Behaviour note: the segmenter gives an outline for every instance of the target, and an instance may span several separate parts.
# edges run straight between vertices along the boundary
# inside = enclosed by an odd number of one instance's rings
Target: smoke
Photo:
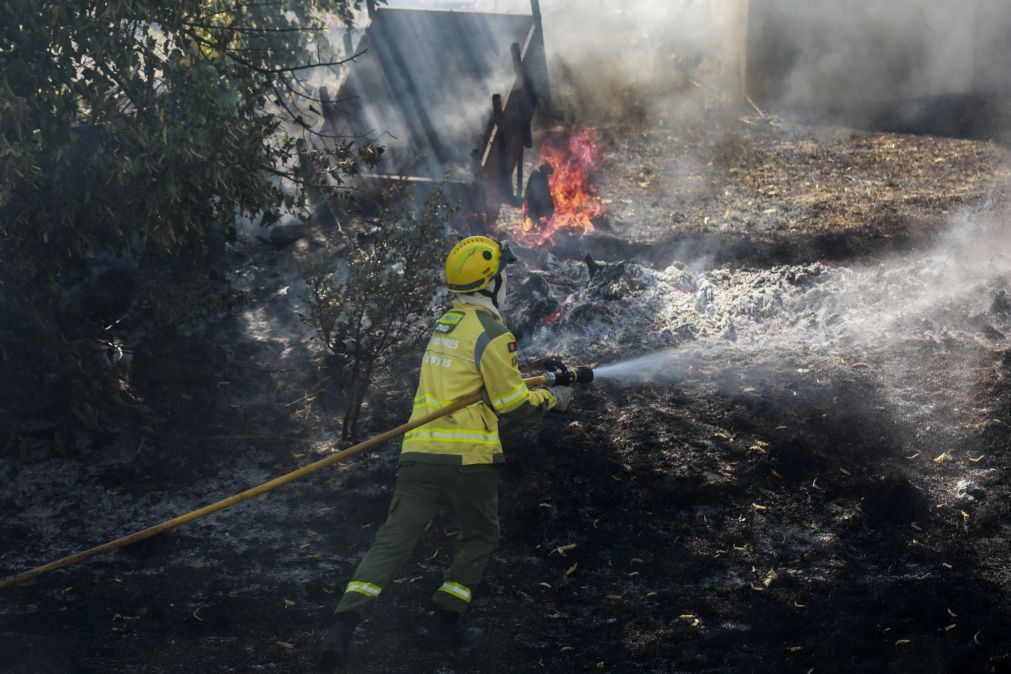
[[[355,61],[347,66],[347,77],[340,89],[338,103],[339,114],[333,117],[330,133],[348,138],[372,140],[386,148],[382,171],[440,179],[447,173],[469,176],[472,166],[472,152],[483,150],[484,136],[492,118],[492,94],[508,95],[514,79],[510,44],[524,41],[526,20],[489,20],[485,15],[466,12],[438,14],[381,10],[381,19],[354,38]],[[443,3],[390,3],[390,7],[405,8],[448,7]]]
[[[978,0],[968,3],[957,0],[845,0],[838,2],[811,2],[804,0],[633,0],[617,3],[604,0],[541,0],[552,77],[567,102],[567,112],[585,120],[603,117],[626,121],[632,118],[693,117],[722,103],[742,103],[743,92],[773,110],[804,113],[808,119],[867,124],[895,111],[897,103],[931,97],[1008,91],[1007,65],[1011,58],[1011,14],[1003,0]],[[392,0],[391,6],[457,9],[523,14],[531,12],[528,0]]]
[[[569,120],[584,124],[607,122],[651,121],[670,116],[696,116],[702,109],[704,96],[717,94],[723,88],[717,63],[711,57],[722,53],[715,48],[721,27],[708,2],[645,0],[629,2],[549,1],[542,4],[549,63]]]
[[[721,41],[722,15],[702,0],[646,1],[614,3],[601,0],[541,0],[550,83],[555,100],[550,114],[582,126],[605,122],[652,119],[673,114],[698,114],[702,95],[718,96],[724,87],[712,64],[724,55],[715,45]],[[466,136],[491,116],[491,93],[506,94],[512,77],[509,43],[523,41],[523,35],[501,36],[502,22],[485,22],[473,12],[529,16],[532,7],[528,0],[390,0],[389,8],[451,10],[461,14],[472,13],[464,29],[450,35],[432,36],[432,25],[418,23],[409,31],[400,31],[382,49],[383,53],[367,54],[351,67],[352,72],[372,68],[368,61],[381,57],[389,63],[393,50],[410,69],[428,58],[433,47],[444,50],[436,72],[411,72],[418,87],[431,87],[437,96],[425,97],[425,110],[413,109],[401,94],[396,107],[355,99],[356,91],[345,97],[344,107],[362,122],[340,132],[378,137],[403,163],[420,155],[435,156],[437,149],[424,142],[418,147],[403,147],[404,141],[422,136],[417,127],[420,112],[428,115],[439,136],[451,137],[467,149],[478,140]],[[493,76],[476,87],[484,94],[475,99],[474,65]],[[402,91],[401,83],[386,81],[390,90]]]
[[[968,3],[951,0],[851,0],[833,3],[811,3],[794,0],[769,0],[751,5],[748,61],[750,90],[757,99],[786,111],[805,111],[808,116],[838,118],[853,123],[868,123],[893,109],[897,102],[1006,87],[1006,82],[996,79],[986,64],[1003,50],[1004,63],[1011,54],[1002,35],[1008,25],[1009,13],[990,0]],[[1003,20],[1003,26],[986,20],[990,14]]]
[[[929,105],[922,100],[1008,90],[1007,65],[1011,58],[1011,12],[1001,0],[918,0],[814,2],[803,0],[648,0],[540,0],[551,83],[555,99],[552,114],[582,126],[635,121],[667,125],[713,118],[714,113],[748,109],[745,94],[769,111],[802,115],[806,121],[844,122],[850,125],[925,130],[933,128],[924,118],[934,115],[933,127],[949,130],[960,125],[968,104],[950,100]],[[338,132],[377,140],[387,147],[391,165],[429,164],[427,173],[437,173],[448,164],[461,173],[469,170],[469,154],[481,138],[471,136],[491,118],[490,93],[505,93],[512,76],[508,46],[517,36],[505,37],[504,48],[496,43],[500,26],[490,27],[476,17],[452,35],[433,36],[428,24],[399,32],[380,50],[379,44],[352,69],[367,70],[369,60],[381,57],[413,67],[436,47],[448,57],[433,73],[412,73],[420,92],[425,105],[415,108],[403,97],[403,83],[385,81],[398,103],[395,107],[357,99],[355,91],[346,91],[343,104],[359,122]],[[390,0],[389,7],[529,15],[532,9],[529,0]],[[475,65],[499,91],[474,96]],[[424,126],[432,128],[440,140],[432,142]],[[938,124],[936,116],[953,118]]]

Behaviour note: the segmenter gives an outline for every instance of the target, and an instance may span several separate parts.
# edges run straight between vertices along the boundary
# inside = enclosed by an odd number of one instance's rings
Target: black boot
[[[354,630],[360,620],[357,614],[350,612],[342,612],[337,614],[337,619],[324,638],[318,665],[318,674],[342,674],[347,671],[349,650]]]
[[[430,647],[440,650],[468,650],[482,646],[485,642],[485,635],[483,630],[473,625],[465,629],[461,627],[460,620],[461,614],[436,607],[427,636]]]
[[[457,647],[460,642],[460,633],[459,622],[460,614],[437,607],[436,606],[434,613],[429,634],[430,638],[440,646]]]

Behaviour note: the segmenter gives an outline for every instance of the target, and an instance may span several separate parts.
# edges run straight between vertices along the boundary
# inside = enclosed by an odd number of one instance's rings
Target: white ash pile
[[[732,385],[736,391],[746,379],[756,385],[782,380],[781,373],[807,373],[823,382],[832,373],[863,371],[906,420],[919,421],[933,415],[987,413],[972,393],[998,362],[1011,362],[1011,241],[1002,222],[960,222],[931,250],[857,267],[833,267],[817,263],[752,270],[732,269],[698,270],[678,262],[658,271],[631,261],[611,262],[560,260],[546,250],[517,250],[523,269],[517,271],[505,317],[519,337],[530,366],[548,354],[579,363],[623,361],[646,353],[635,378],[681,380],[700,371],[723,371],[719,385]],[[949,418],[949,425],[970,420]]]
[[[736,343],[769,336],[768,321],[779,321],[783,330],[799,322],[805,325],[822,320],[811,307],[819,304],[807,296],[818,289],[833,272],[819,263],[751,271],[712,270],[696,271],[679,262],[659,271],[630,261],[604,262],[587,257],[584,261],[561,261],[546,250],[518,250],[523,270],[513,274],[515,280],[505,312],[509,323],[531,357],[552,354],[573,357],[606,359],[681,345],[692,340],[719,340]]]

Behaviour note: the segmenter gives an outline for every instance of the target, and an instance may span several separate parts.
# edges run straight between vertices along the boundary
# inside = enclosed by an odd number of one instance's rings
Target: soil
[[[353,672],[1011,672],[1008,425],[1010,405],[1007,280],[990,275],[964,331],[912,328],[885,347],[862,341],[859,353],[811,350],[781,331],[774,351],[671,380],[601,381],[579,392],[570,410],[533,427],[502,425],[508,462],[500,480],[501,545],[466,621],[485,629],[484,641],[455,652],[433,650],[420,635],[456,533],[451,516],[440,515],[356,639]],[[681,129],[672,123],[599,129],[607,160],[596,187],[611,209],[597,236],[560,240],[552,252],[563,266],[586,255],[660,272],[676,261],[694,279],[714,284],[714,302],[786,265],[823,265],[843,279],[882,262],[935,251],[961,212],[1000,213],[1008,159],[1005,149],[983,142],[786,125],[755,115]],[[343,585],[384,518],[395,477],[396,443],[236,507],[102,558],[7,589],[0,604],[0,660],[4,672],[310,672]],[[214,345],[202,365],[136,385],[136,392],[156,413],[136,435],[83,455],[7,456],[0,467],[0,574],[9,575],[152,524],[267,480],[332,452],[341,410],[339,372],[329,371],[309,329],[299,321],[298,261],[324,245],[324,233],[278,252],[250,239],[231,251],[232,281],[249,295],[244,310],[208,323],[202,337]],[[415,382],[409,367],[379,383],[368,404],[367,435],[404,421]],[[757,329],[744,310],[735,315],[739,344]],[[665,345],[674,346],[719,336],[674,331]],[[544,332],[522,345],[531,358],[550,346]],[[634,343],[586,357],[639,356]],[[617,294],[599,306],[616,308],[637,300]],[[556,331],[580,327],[562,320]]]

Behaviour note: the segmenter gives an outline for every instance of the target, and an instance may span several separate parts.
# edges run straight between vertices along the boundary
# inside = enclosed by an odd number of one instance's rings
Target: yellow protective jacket
[[[422,426],[406,434],[400,460],[464,465],[502,463],[504,459],[498,432],[498,415],[526,423],[537,421],[558,402],[548,389],[529,390],[519,373],[516,340],[497,316],[485,308],[455,301],[452,308],[439,319],[422,361],[419,386],[415,397],[411,419],[417,419],[483,388],[484,400]]]

